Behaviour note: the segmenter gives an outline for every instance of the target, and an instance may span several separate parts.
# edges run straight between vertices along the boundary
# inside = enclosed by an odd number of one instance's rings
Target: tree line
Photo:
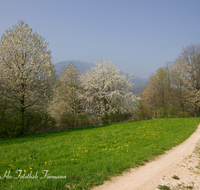
[[[176,117],[200,117],[200,54],[200,44],[191,44],[184,48],[182,52],[174,62],[170,64],[167,64],[156,71],[156,73],[151,75],[148,83],[144,89],[141,93],[140,98],[137,109],[135,112],[135,119],[144,119]]]
[[[9,29],[1,36],[0,45],[0,137],[7,137],[46,131],[58,130],[67,128],[91,125],[116,122],[130,117],[136,97],[130,91],[133,84],[131,82],[131,75],[127,74],[123,75],[119,75],[119,69],[110,61],[101,59],[99,63],[84,74],[80,74],[76,67],[71,63],[68,67],[63,69],[61,77],[56,76],[50,50],[48,48],[48,44],[45,39],[32,30],[29,26],[22,21],[19,21],[18,24]]]
[[[81,74],[72,63],[62,70],[62,75],[57,77],[52,59],[51,52],[48,48],[48,44],[45,39],[32,30],[29,26],[22,21],[18,21],[18,24],[9,29],[1,36],[0,45],[0,137],[13,137],[21,135],[80,127],[92,125],[97,125],[123,121],[131,118],[137,120],[144,119],[200,116],[200,44],[191,44],[185,48],[174,62],[166,65],[158,69],[155,74],[151,75],[148,83],[138,99],[131,91],[133,85],[131,74],[120,75],[119,69],[110,61],[101,59],[91,70]]]

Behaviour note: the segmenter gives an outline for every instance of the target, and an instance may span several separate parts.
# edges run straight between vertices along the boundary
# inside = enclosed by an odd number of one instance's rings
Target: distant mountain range
[[[95,67],[96,65],[97,64],[85,62],[73,60],[69,60],[67,61],[59,62],[55,64],[55,68],[56,72],[57,75],[61,75],[61,72],[64,66],[66,69],[71,62],[76,66],[78,70],[82,73],[86,72],[86,70],[90,71],[91,69],[91,67]],[[134,83],[133,87],[133,91],[131,91],[135,94],[139,94],[147,83],[148,81],[148,79],[138,78],[140,77],[137,77],[133,78],[132,82]],[[120,74],[124,75],[124,72],[120,71]]]

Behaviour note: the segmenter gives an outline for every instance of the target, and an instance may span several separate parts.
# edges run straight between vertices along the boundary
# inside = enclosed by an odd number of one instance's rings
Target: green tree
[[[68,120],[70,120],[69,124],[73,127],[77,127],[77,117],[79,113],[81,104],[80,99],[80,91],[81,89],[80,82],[79,78],[80,76],[79,72],[72,62],[71,64],[69,64],[67,68],[63,68],[61,76],[58,81],[57,88],[55,88],[54,92],[54,96],[53,100],[49,109],[51,113],[57,120],[61,120],[61,117],[68,117]]]

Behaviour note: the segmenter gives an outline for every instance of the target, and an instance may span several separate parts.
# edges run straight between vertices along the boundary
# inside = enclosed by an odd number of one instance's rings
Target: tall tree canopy
[[[95,115],[106,116],[111,113],[119,112],[122,113],[128,112],[131,108],[130,101],[135,100],[135,96],[129,91],[133,84],[131,81],[131,75],[120,75],[119,71],[111,61],[101,59],[100,62],[96,64],[96,67],[91,67],[91,71],[87,71],[86,73],[81,76],[81,83],[84,90],[83,97],[85,104],[85,112],[91,113]]]
[[[188,101],[190,101],[193,107],[193,115],[196,116],[200,116],[200,44],[192,44],[187,46],[186,46],[181,53],[177,62],[179,64],[179,68],[181,71],[184,84],[184,86],[188,91]]]
[[[58,81],[56,88],[54,89],[54,93],[53,98],[51,104],[50,102],[49,110],[52,116],[59,120],[61,119],[63,115],[70,115],[72,121],[71,125],[74,127],[76,126],[76,122],[75,119],[79,112],[80,102],[80,90],[81,88],[79,79],[80,75],[79,72],[72,62],[71,64],[69,64],[67,68],[62,68],[62,73]]]
[[[41,105],[45,98],[50,95],[51,84],[55,78],[55,74],[54,67],[52,63],[51,51],[48,48],[48,44],[45,39],[32,30],[29,26],[22,21],[19,21],[18,24],[7,30],[5,32],[1,37],[0,44],[0,69],[1,93],[4,97],[5,94],[9,100],[16,109],[20,110],[21,114],[22,124],[22,132],[24,127],[24,116],[26,108],[32,106]]]

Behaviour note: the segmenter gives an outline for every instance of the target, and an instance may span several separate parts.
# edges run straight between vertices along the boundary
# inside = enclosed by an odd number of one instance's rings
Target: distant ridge
[[[66,69],[71,62],[76,66],[78,70],[82,73],[86,72],[86,70],[90,70],[92,66],[93,67],[97,65],[93,63],[84,62],[82,61],[72,60],[66,60],[68,61],[64,61],[56,63],[55,66],[56,73],[57,75],[61,75],[61,72],[64,66]],[[138,94],[139,94],[147,83],[148,81],[148,79],[138,78],[140,77],[136,77],[134,78],[133,78],[132,82],[134,83],[133,88],[133,93]],[[120,74],[124,75],[124,72],[120,71]]]
[[[78,70],[82,73],[86,72],[86,70],[90,70],[92,66],[93,68],[95,65],[94,63],[90,63],[81,61],[71,60],[67,60],[69,61],[64,61],[56,63],[55,66],[56,73],[59,75],[61,75],[61,70],[62,72],[63,67],[66,67],[66,69],[71,62],[76,66]]]

